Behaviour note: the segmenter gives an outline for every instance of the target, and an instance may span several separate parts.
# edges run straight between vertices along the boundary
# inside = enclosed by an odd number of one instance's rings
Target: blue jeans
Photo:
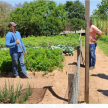
[[[23,75],[23,77],[27,76],[26,67],[24,61],[24,57],[23,53],[19,52],[17,53],[15,53],[11,54],[12,62],[13,73],[15,77],[18,76],[18,60],[20,64],[20,65]]]
[[[96,60],[95,50],[96,50],[97,43],[93,44],[89,44],[89,67],[94,66],[95,66]]]

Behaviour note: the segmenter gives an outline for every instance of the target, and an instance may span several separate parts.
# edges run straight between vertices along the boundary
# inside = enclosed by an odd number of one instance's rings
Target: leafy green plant
[[[18,102],[21,104],[23,104],[24,101],[22,97],[20,96],[19,95]]]
[[[63,45],[59,45],[57,46],[53,46],[49,47],[53,50],[54,49],[61,49],[63,52],[64,53],[67,55],[68,54],[69,55],[73,55],[74,51],[74,48],[72,47],[67,46]]]
[[[28,100],[29,95],[28,94],[28,89],[25,89],[25,93],[23,99],[24,97],[24,101]]]
[[[28,95],[31,96],[33,92],[31,87],[29,83],[28,88]]]
[[[13,88],[12,91],[9,96],[9,99],[12,104],[14,104],[16,101],[16,96],[14,92],[13,93]]]
[[[7,84],[5,80],[5,85],[4,85],[2,93],[3,95],[3,100],[7,100],[7,97],[9,93],[7,86]]]
[[[64,56],[63,58],[62,53],[65,53],[67,55],[73,55],[74,51],[79,45],[79,34],[67,34],[66,36],[64,35],[48,36],[49,37],[44,36],[40,37],[39,36],[37,37],[33,36],[31,37],[23,38],[23,41],[28,53],[27,57],[29,62],[30,62],[31,66],[34,71],[45,71],[50,72],[59,67],[60,68],[62,69],[63,68],[63,64],[62,61],[64,60]],[[0,64],[0,72],[2,72],[4,74],[8,74],[8,72],[12,71],[12,62],[11,57],[9,53],[9,50],[0,50],[0,59],[1,57]],[[31,70],[30,69],[26,61],[25,60],[26,64],[27,70]],[[82,37],[81,36],[83,45],[84,45],[84,41],[85,41],[84,37]],[[5,43],[4,38],[0,40],[1,43],[3,39],[3,41],[5,46]],[[49,48],[47,48],[47,42],[49,42]],[[19,65],[19,69],[20,71],[20,67]],[[54,45],[54,49],[53,47]]]
[[[51,71],[55,69],[56,67],[63,68],[63,66],[62,62],[64,59],[64,57],[60,54],[62,54],[62,50],[58,49],[54,49],[54,50],[46,48],[42,49],[43,48],[39,48],[34,50],[32,49],[28,49],[28,56],[27,57],[30,63],[32,68],[36,71]],[[26,63],[27,70],[28,69],[30,69],[27,65]],[[62,66],[59,66],[59,64],[62,64]]]
[[[27,99],[28,101],[29,96],[33,95],[32,94],[32,89],[29,83],[26,89],[25,88],[25,93],[23,98],[25,102]]]
[[[3,96],[1,88],[0,89],[0,104],[3,100]]]
[[[66,45],[65,46],[73,47],[75,50],[79,44],[79,36],[81,35],[77,34],[73,33],[74,34],[66,34],[66,36],[64,35],[60,35],[60,34],[53,36],[54,35],[50,36],[46,37],[47,36],[38,37],[40,36],[36,37],[35,36],[24,38],[22,39],[24,44],[26,48],[31,48],[35,47],[33,48],[42,47],[47,47],[47,40],[49,42],[49,46]],[[1,47],[1,48],[5,48],[5,38],[1,38],[3,39],[0,39],[0,46],[2,42],[3,45]],[[84,46],[84,41],[85,43],[84,37],[80,37],[82,38],[82,42]],[[4,50],[6,49],[1,49]]]

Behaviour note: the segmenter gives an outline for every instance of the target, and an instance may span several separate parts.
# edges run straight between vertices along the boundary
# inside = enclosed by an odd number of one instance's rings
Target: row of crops
[[[68,55],[72,56],[75,50],[79,44],[79,34],[67,34],[66,36],[64,35],[48,36],[49,37],[44,36],[40,37],[36,37],[32,36],[32,37],[23,38],[23,42],[27,50],[28,54],[27,53],[27,58],[30,63],[33,70],[35,71],[39,71],[50,72],[57,68],[63,69],[64,63],[63,65],[64,58],[62,54],[63,53],[67,55]],[[12,63],[11,58],[9,54],[9,49],[5,47],[5,38],[4,38],[0,39],[0,71],[6,74],[11,71],[12,71]],[[29,66],[28,66],[26,61],[25,60],[27,70],[30,70]],[[84,37],[82,37],[83,43],[84,46]],[[20,67],[19,68],[20,70]]]

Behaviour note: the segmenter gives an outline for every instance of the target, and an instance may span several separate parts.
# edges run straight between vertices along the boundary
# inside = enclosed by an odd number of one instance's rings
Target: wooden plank
[[[81,53],[80,49],[81,45],[81,41],[80,43],[80,47],[77,48],[78,55],[77,53],[78,57],[77,64],[77,68],[76,79],[76,102],[74,103],[78,104],[78,100],[79,90],[79,80],[80,70],[81,58]]]
[[[90,0],[85,0],[85,24],[86,30],[85,34],[86,32],[85,46],[85,102],[88,103],[89,103],[89,22],[90,8]]]
[[[68,104],[74,104],[75,100],[74,95],[75,97],[75,90],[74,92],[75,86],[74,88],[75,83],[74,80],[75,82],[74,77],[75,76],[73,72],[69,72],[68,75]]]

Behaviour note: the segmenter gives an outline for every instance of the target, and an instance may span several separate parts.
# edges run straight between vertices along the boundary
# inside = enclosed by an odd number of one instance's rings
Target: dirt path
[[[64,65],[65,65],[62,72],[57,70],[56,70],[52,73],[54,73],[54,76],[51,78],[54,79],[52,90],[50,89],[47,90],[45,95],[43,99],[39,104],[63,104],[63,103],[67,104],[68,100],[67,94],[68,92],[67,93],[68,89],[68,72],[72,72],[74,70],[74,66],[70,64],[72,64],[72,62],[77,58],[75,57],[76,55],[76,51],[75,54],[75,56],[65,56],[64,55],[65,59]]]
[[[3,78],[5,77],[0,78],[0,86],[3,86],[6,80],[14,83],[16,86],[19,81],[22,85],[23,83],[23,89],[26,88],[27,84],[27,83],[31,83],[33,88],[33,93],[29,100],[23,103],[28,104],[38,104],[36,103],[43,104],[67,104],[68,98],[68,72],[76,72],[76,66],[71,64],[74,62],[76,62],[77,58],[76,55],[77,55],[75,51],[74,56],[63,56],[65,57],[64,66],[63,70],[55,70],[52,72],[46,75],[43,75],[43,72],[36,72],[36,77],[33,77],[33,79],[23,79],[7,78]],[[107,70],[108,64],[108,57],[104,55],[102,51],[97,47],[96,51],[97,59],[96,65],[94,70],[90,71],[89,72],[90,77],[89,92],[89,96],[90,104],[107,104],[108,102],[108,83],[107,85],[108,79],[108,68]],[[79,90],[79,103],[82,103],[84,100],[84,90],[85,72],[85,68],[83,68],[81,67],[80,71]],[[28,72],[28,75],[32,76],[32,72]],[[83,50],[83,55],[85,55],[84,52]]]
[[[108,81],[108,57],[105,55],[104,55],[102,51],[97,47],[96,52],[96,59],[97,59],[95,68],[94,70],[90,70],[89,73],[89,103],[92,104],[107,104],[108,102],[108,83],[107,85]],[[79,99],[80,103],[82,101],[84,101],[84,89],[85,73],[85,69],[83,68],[81,68],[80,76],[80,80],[79,95]]]

